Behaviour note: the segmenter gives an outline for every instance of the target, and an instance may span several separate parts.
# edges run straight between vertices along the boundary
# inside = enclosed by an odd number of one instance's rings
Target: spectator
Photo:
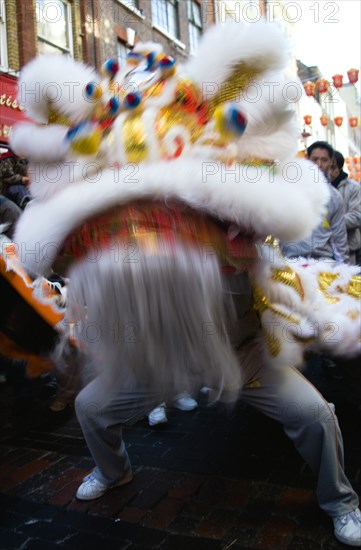
[[[7,198],[0,194],[0,234],[5,234],[7,237],[12,238],[16,222],[23,211],[11,200]]]
[[[348,178],[348,174],[343,171],[344,161],[343,155],[339,152],[335,150],[329,173],[330,179],[332,186],[338,190],[342,197],[344,205],[348,244],[350,253],[350,264],[356,264],[356,255],[361,247],[361,233],[360,229],[361,223],[361,188],[358,183]]]
[[[327,206],[325,218],[307,239],[296,243],[282,243],[281,248],[284,255],[290,258],[305,257],[349,263],[349,251],[348,247],[346,226],[344,216],[344,208],[341,194],[330,184],[330,198]],[[307,152],[307,158],[312,162],[317,165],[327,178],[331,167],[334,151],[332,147],[327,142],[321,141],[317,141],[308,147]]]
[[[18,157],[10,150],[7,151],[0,156],[0,175],[1,189],[4,196],[11,200],[23,210],[27,204],[31,199],[31,195],[26,186],[28,182],[27,169],[27,160]]]

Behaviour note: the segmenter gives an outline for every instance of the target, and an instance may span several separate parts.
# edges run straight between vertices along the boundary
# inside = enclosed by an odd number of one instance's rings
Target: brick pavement
[[[287,549],[302,550],[345,548],[333,538],[331,520],[319,510],[315,498],[313,477],[284,434],[280,426],[240,402],[231,412],[222,406],[208,407],[202,402],[197,410],[191,412],[169,411],[169,422],[161,427],[150,428],[145,420],[125,430],[125,439],[134,470],[134,480],[126,486],[112,490],[99,500],[88,502],[77,501],[74,496],[81,479],[92,468],[92,462],[72,410],[53,414],[48,408],[49,401],[40,380],[13,385],[0,385],[1,427],[0,447],[1,459],[0,482],[0,549],[21,549],[84,548],[125,549],[178,549],[193,550]],[[319,374],[316,365],[309,367],[308,373],[327,399],[335,403],[345,443],[346,471],[356,490],[360,493],[360,405],[360,372],[357,361],[344,363],[345,380],[336,381]]]

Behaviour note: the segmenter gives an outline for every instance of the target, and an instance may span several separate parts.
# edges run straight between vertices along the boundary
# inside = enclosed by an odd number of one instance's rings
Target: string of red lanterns
[[[323,78],[319,78],[316,82],[310,81],[304,82],[304,88],[307,96],[314,96],[316,88],[320,94],[326,93],[329,88],[330,82]],[[347,74],[350,84],[355,84],[358,82],[359,74],[359,70],[354,68],[353,68],[349,70],[348,69]],[[343,75],[339,74],[335,74],[332,78],[334,87],[338,89],[343,86]]]
[[[316,82],[308,81],[304,83],[304,89],[307,96],[310,97],[314,96],[316,89],[321,94],[325,93],[329,90],[330,82],[323,78],[319,78]],[[350,84],[355,84],[358,82],[359,74],[359,70],[354,68],[347,71],[347,74]],[[343,75],[339,74],[335,74],[332,78],[334,87],[339,90],[343,85]],[[351,116],[349,119],[349,124],[351,128],[355,128],[359,125],[359,120],[357,116]],[[320,122],[323,127],[327,127],[329,120],[328,114],[322,114],[320,118]],[[337,127],[341,127],[343,123],[343,117],[337,115],[334,119],[334,123]],[[304,115],[304,121],[305,125],[311,125],[312,121],[312,115]]]
[[[329,118],[328,115],[324,114],[322,114],[320,118],[321,125],[325,127],[328,125]]]
[[[361,178],[361,157],[359,156],[355,156],[353,157],[346,157],[345,159],[347,167],[347,170],[349,174],[349,178],[360,182]]]
[[[359,122],[359,118],[356,116],[350,116],[349,119],[349,124],[351,128],[355,128],[358,126]],[[329,119],[328,115],[324,113],[320,117],[320,122],[323,127],[327,127],[328,125]],[[335,116],[337,117],[334,117],[334,123],[337,127],[341,127],[343,123],[343,117],[339,116]],[[312,123],[312,116],[310,115],[304,115],[304,124],[310,126]]]
[[[349,123],[351,128],[356,128],[358,125],[358,117],[356,116],[350,116],[349,119]]]

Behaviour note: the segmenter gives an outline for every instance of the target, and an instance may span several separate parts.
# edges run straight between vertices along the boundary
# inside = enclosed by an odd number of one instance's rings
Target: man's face
[[[315,148],[311,153],[309,157],[309,160],[318,165],[318,166],[323,173],[327,175],[331,167],[332,159],[329,155],[329,153],[327,149],[319,148]]]
[[[340,169],[337,164],[335,160],[333,159],[331,162],[329,172],[329,177],[331,182],[335,180],[339,175],[341,170]]]

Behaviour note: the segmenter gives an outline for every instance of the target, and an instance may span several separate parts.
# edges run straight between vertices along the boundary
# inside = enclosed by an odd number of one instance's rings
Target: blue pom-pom
[[[164,56],[159,62],[159,68],[163,71],[167,71],[171,70],[174,66],[176,62],[176,61],[173,57],[169,56]]]
[[[119,70],[119,64],[117,60],[112,58],[106,61],[103,66],[104,72],[111,78],[113,78]]]
[[[152,51],[154,52],[151,52],[146,56],[147,62],[146,70],[152,71],[154,68],[154,66],[156,58],[156,52]]]
[[[101,88],[99,84],[95,82],[90,82],[86,85],[85,90],[85,95],[87,99],[92,100],[96,100],[100,98],[102,94],[102,92]]]
[[[130,51],[127,55],[127,60],[131,63],[137,64],[141,61],[143,60],[144,56],[143,54]]]
[[[119,99],[116,97],[112,97],[109,101],[108,105],[109,107],[110,114],[113,115],[117,113],[119,109],[120,105]]]
[[[128,94],[127,95],[124,99],[124,106],[128,108],[129,109],[133,109],[137,107],[138,107],[141,102],[141,97],[140,93],[137,92],[133,92]]]
[[[69,129],[65,137],[65,139],[70,140],[70,141],[74,139],[75,136],[79,134],[87,127],[88,123],[87,121],[83,121],[74,126]]]
[[[227,125],[229,130],[235,134],[239,136],[243,135],[244,132],[247,126],[247,120],[244,114],[239,110],[238,106],[231,105],[227,114],[228,119],[228,123]]]

